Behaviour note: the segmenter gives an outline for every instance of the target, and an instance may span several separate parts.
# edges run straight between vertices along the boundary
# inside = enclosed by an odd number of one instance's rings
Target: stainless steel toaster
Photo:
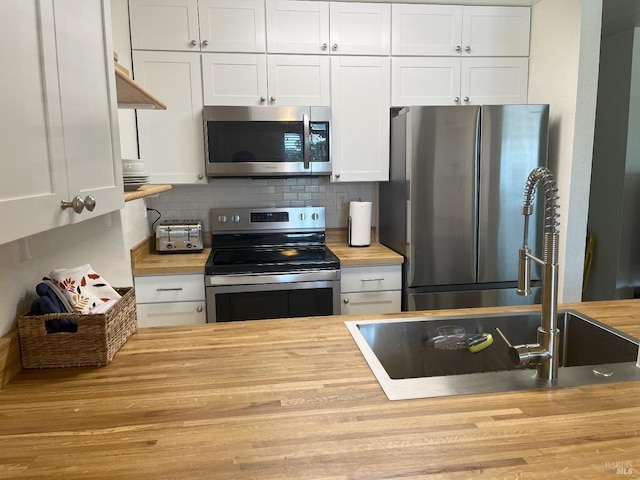
[[[202,225],[200,221],[196,220],[165,220],[158,224],[156,228],[156,251],[160,253],[172,253],[201,252],[203,248]]]

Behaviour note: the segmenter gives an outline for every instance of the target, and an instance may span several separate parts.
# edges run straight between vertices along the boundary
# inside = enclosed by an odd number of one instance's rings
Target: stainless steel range
[[[212,250],[205,267],[205,276],[207,311],[207,322],[217,322],[340,314],[340,260],[325,246],[325,207],[302,207],[298,208],[228,208],[211,210]]]

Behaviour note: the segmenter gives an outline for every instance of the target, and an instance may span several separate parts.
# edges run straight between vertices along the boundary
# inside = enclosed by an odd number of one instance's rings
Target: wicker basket
[[[26,315],[19,317],[18,322],[23,368],[42,368],[108,365],[122,346],[137,329],[135,294],[133,287],[115,289],[123,296],[109,310],[102,314],[82,314],[72,313],[31,316]],[[48,333],[46,327],[46,320],[74,319],[77,323],[77,332],[73,333],[66,332]]]

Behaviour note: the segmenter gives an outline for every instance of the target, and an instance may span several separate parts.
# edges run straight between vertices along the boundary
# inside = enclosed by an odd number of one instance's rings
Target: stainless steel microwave
[[[329,107],[261,107],[205,106],[203,111],[206,171],[208,177],[259,177],[319,175],[331,175],[331,154],[330,111]]]

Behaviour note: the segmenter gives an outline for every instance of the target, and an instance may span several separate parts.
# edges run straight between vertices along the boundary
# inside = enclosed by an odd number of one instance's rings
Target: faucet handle
[[[509,356],[513,365],[521,367],[531,364],[539,364],[546,360],[548,360],[551,356],[549,351],[539,344],[526,344],[513,346],[499,328],[495,329],[509,348]]]

